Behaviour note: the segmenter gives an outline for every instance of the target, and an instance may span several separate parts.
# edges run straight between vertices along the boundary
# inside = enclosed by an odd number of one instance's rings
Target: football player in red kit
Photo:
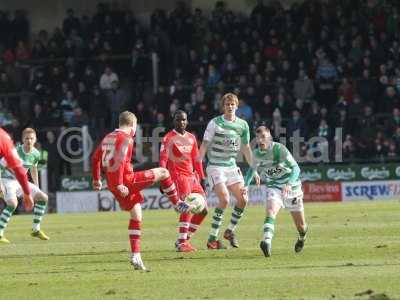
[[[178,197],[182,200],[191,193],[197,193],[201,194],[205,197],[205,190],[206,182],[203,170],[202,161],[198,159],[198,147],[196,137],[192,134],[186,131],[188,122],[186,113],[181,110],[177,110],[174,115],[174,129],[168,132],[163,139],[160,151],[160,167],[167,168],[176,187],[178,193]],[[190,244],[189,239],[197,230],[207,214],[207,207],[199,213],[194,215],[190,213],[186,212],[181,213],[179,219],[179,234],[178,239],[175,244],[178,252],[189,252],[197,250]]]
[[[119,120],[119,128],[105,136],[93,154],[92,161],[93,189],[97,190],[101,190],[101,170],[105,173],[108,188],[113,194],[119,203],[121,209],[130,212],[130,218],[128,230],[132,255],[131,262],[135,270],[146,270],[141,258],[140,249],[140,242],[142,215],[141,204],[144,200],[141,190],[159,181],[161,188],[173,204],[178,212],[186,212],[190,210],[190,206],[178,198],[176,189],[174,184],[167,169],[163,168],[156,168],[143,171],[134,171],[131,164],[133,149],[133,137],[136,131],[137,119],[135,115],[128,111],[120,113]]]

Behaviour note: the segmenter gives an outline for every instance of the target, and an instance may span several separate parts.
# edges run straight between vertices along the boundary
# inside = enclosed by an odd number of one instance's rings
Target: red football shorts
[[[146,171],[141,171],[125,174],[124,179],[124,185],[128,187],[129,191],[128,196],[124,197],[120,196],[117,190],[112,191],[115,197],[119,203],[121,210],[131,211],[135,204],[139,203],[143,203],[144,199],[143,194],[140,192],[144,189],[150,186],[154,183],[155,176],[152,170],[144,170]]]
[[[180,199],[184,200],[185,197],[191,193],[198,193],[204,195],[205,195],[205,193],[199,181],[198,176],[194,174],[192,175],[183,175],[179,174],[179,176],[174,176],[174,180],[173,180],[176,186],[177,192]]]

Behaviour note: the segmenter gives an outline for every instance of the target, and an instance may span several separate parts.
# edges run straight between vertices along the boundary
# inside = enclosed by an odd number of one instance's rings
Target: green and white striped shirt
[[[265,150],[257,149],[253,150],[253,167],[248,170],[245,179],[246,187],[250,184],[254,176],[255,170],[260,174],[261,181],[265,183],[267,187],[282,189],[285,184],[290,184],[293,192],[301,190],[300,169],[297,163],[287,148],[282,144],[273,141],[269,148]]]
[[[40,160],[40,152],[35,148],[34,148],[28,153],[25,152],[23,148],[23,144],[20,144],[16,146],[16,150],[19,156],[23,163],[24,168],[29,169],[27,170],[31,171],[32,167],[37,167]],[[6,167],[5,159],[0,162],[0,172],[2,177],[5,178],[11,179],[15,179],[15,175]]]
[[[212,119],[208,124],[203,139],[204,140],[210,143],[207,150],[208,166],[231,167],[236,167],[236,157],[240,150],[242,144],[244,145],[249,144],[250,136],[249,127],[246,121],[236,116],[234,121],[229,121],[225,119],[223,115],[221,115]]]

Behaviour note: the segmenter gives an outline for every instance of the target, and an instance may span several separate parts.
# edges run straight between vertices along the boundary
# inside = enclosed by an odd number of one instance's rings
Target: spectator
[[[379,139],[375,139],[374,151],[374,155],[377,160],[381,162],[385,161],[384,160],[385,155],[386,156],[388,151],[388,147]]]
[[[356,148],[355,144],[351,135],[346,135],[345,139],[342,145],[343,152],[343,156],[345,159],[350,161],[355,159],[357,157]]]
[[[31,53],[30,51],[22,40],[19,40],[17,44],[17,46],[15,50],[15,56],[17,61],[23,62],[29,60],[31,57]]]
[[[307,135],[306,126],[304,121],[301,116],[299,111],[297,110],[293,110],[292,113],[292,117],[289,121],[287,127],[287,133],[288,137],[293,137],[294,135],[295,134],[302,138],[307,139]]]
[[[58,188],[58,181],[60,177],[59,169],[60,165],[60,156],[58,152],[57,145],[57,141],[53,131],[46,131],[46,140],[43,144],[43,148],[47,151],[47,176],[48,186],[49,192],[55,192]]]
[[[390,136],[394,134],[397,127],[400,127],[400,109],[397,107],[395,107],[392,111],[392,115],[390,119],[385,120],[385,130],[388,134]]]
[[[282,136],[286,136],[286,129],[283,127],[282,122],[282,117],[280,112],[278,108],[276,108],[273,113],[272,116],[272,121],[270,126],[272,135],[275,140],[279,140],[281,137]]]
[[[335,67],[329,59],[327,58],[325,53],[321,50],[321,58],[317,68],[316,78],[318,85],[318,101],[322,104],[328,107],[328,109],[333,106],[336,101],[336,97],[335,82],[338,76],[337,71]]]
[[[15,88],[7,73],[3,72],[1,73],[0,74],[0,94],[5,94],[15,92]]]
[[[397,149],[400,150],[400,127],[397,127],[393,136],[392,135],[392,140],[393,140],[395,144]]]
[[[36,40],[33,46],[32,51],[32,58],[35,59],[45,59],[48,57],[48,53],[46,49],[43,45],[39,40]]]
[[[330,129],[326,120],[325,119],[321,119],[316,135],[319,137],[325,138],[327,141],[331,139],[331,134]]]
[[[89,109],[90,93],[87,89],[85,85],[81,80],[79,83],[78,81],[78,104],[81,109],[86,113],[88,113]]]
[[[349,104],[350,103],[352,102],[353,98],[353,85],[349,82],[348,78],[344,77],[343,79],[342,77],[342,82],[341,84],[338,88],[338,96],[342,96],[345,102]]]
[[[44,71],[41,69],[40,69],[36,71],[34,78],[31,84],[30,90],[35,93],[38,98],[41,102],[43,96],[46,94],[48,88],[48,84],[49,80],[46,78],[45,77]]]
[[[353,125],[352,121],[348,118],[346,110],[339,110],[339,114],[338,115],[335,119],[335,126],[336,128],[340,128],[342,130],[342,134],[345,135],[352,134],[353,126]]]
[[[53,100],[51,103],[49,108],[47,112],[47,115],[49,119],[49,121],[48,125],[57,127],[61,126],[61,125],[63,121],[63,113],[59,106],[57,101]]]
[[[18,41],[27,42],[29,38],[29,22],[26,17],[26,12],[23,10],[19,9],[15,11],[15,16],[11,23],[10,29],[11,29],[14,36],[15,41],[12,42]]]
[[[298,110],[300,113],[301,117],[303,117],[304,118],[307,114],[308,108],[305,104],[305,103],[303,99],[297,99],[295,102],[294,109]]]
[[[143,102],[142,101],[138,103],[137,104],[135,110],[134,109],[136,116],[140,119],[142,123],[150,123],[150,113]],[[188,111],[187,113],[189,113]]]
[[[63,23],[63,33],[68,37],[71,33],[74,30],[78,32],[80,31],[80,21],[74,14],[74,10],[71,8],[67,10],[67,16],[64,20]]]
[[[90,122],[91,134],[97,139],[103,136],[105,131],[106,125],[106,121],[108,118],[108,113],[110,110],[109,104],[104,96],[101,92],[98,86],[94,86],[92,93],[90,96],[89,105],[89,112]]]
[[[394,142],[390,142],[387,154],[388,160],[394,161],[394,160],[398,161],[399,157],[399,154],[395,143]]]
[[[220,73],[216,70],[214,65],[209,65],[208,70],[208,74],[207,85],[210,87],[215,87],[221,78],[221,77]]]
[[[385,113],[389,113],[393,111],[394,108],[399,107],[400,107],[400,102],[396,94],[395,88],[391,86],[387,86],[389,87],[386,87],[385,95],[382,100],[377,106],[379,112]]]
[[[12,115],[4,105],[0,98],[0,127],[5,127],[10,126],[12,125],[14,116]]]
[[[247,122],[251,122],[253,117],[253,111],[252,109],[244,100],[240,99],[239,101],[239,105],[237,110],[236,113],[237,116],[247,121]]]
[[[115,81],[113,81],[111,85],[111,89],[107,91],[106,98],[107,96],[108,107],[110,108],[111,114],[111,129],[117,128],[118,126],[118,120],[120,112],[122,112],[127,102],[127,97],[124,91],[120,88],[119,83],[116,79]]]
[[[22,135],[22,132],[24,128],[21,125],[18,119],[14,118],[12,118],[11,123],[4,127],[13,139],[14,140],[19,140]]]
[[[288,117],[292,108],[287,98],[284,93],[279,93],[277,96],[276,108],[278,108],[283,117]]]
[[[48,84],[49,87],[52,92],[57,91],[61,89],[62,83],[66,79],[61,67],[56,65],[51,68],[51,73],[49,77]]]
[[[82,108],[78,107],[74,108],[73,114],[70,121],[70,126],[73,127],[81,127],[89,124],[88,119],[88,118],[85,112],[83,112]]]
[[[370,71],[367,69],[365,69],[362,74],[362,78],[359,82],[358,87],[358,93],[362,102],[368,103],[373,101],[376,97],[378,88],[376,82],[372,79],[370,77]]]
[[[36,103],[33,108],[33,114],[30,121],[31,127],[36,128],[42,128],[48,124],[48,118],[44,111],[43,110],[42,106],[38,103]]]
[[[119,79],[116,73],[115,74],[109,66],[107,66],[104,71],[100,78],[100,82],[99,84],[101,89],[106,91],[112,89],[112,83],[114,82],[118,82],[119,80]]]
[[[64,99],[62,99],[60,106],[61,109],[63,114],[63,118],[64,122],[68,123],[70,122],[73,115],[73,111],[77,106],[78,108],[78,102],[75,98],[73,92],[70,90],[68,90]]]
[[[88,66],[86,66],[84,73],[82,77],[82,81],[85,85],[88,90],[90,90],[94,88],[94,86],[98,85],[97,77],[93,69],[89,64]]]
[[[294,82],[294,88],[293,92],[296,99],[300,99],[308,101],[312,100],[315,94],[314,85],[313,81],[309,79],[307,75],[305,74],[304,70],[300,70],[299,73],[299,77]]]
[[[364,141],[367,141],[372,140],[376,133],[376,121],[371,107],[367,105],[364,109],[364,112],[359,121],[357,128],[359,128],[360,129],[355,132],[359,135],[357,136]]]
[[[274,107],[271,96],[267,94],[263,98],[263,102],[257,105],[258,109],[257,112],[258,110],[260,114],[263,118],[268,119],[272,118]]]
[[[348,109],[349,114],[348,115],[350,119],[355,119],[359,117],[362,113],[364,104],[361,101],[361,100],[360,96],[356,94],[353,99],[353,101],[350,105]]]

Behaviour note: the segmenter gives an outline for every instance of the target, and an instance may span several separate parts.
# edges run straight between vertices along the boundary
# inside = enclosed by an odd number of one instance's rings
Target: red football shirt
[[[183,135],[174,130],[170,130],[163,138],[160,153],[160,166],[168,169],[172,177],[175,177],[181,175],[192,175],[195,170],[199,176],[199,180],[205,178],[202,162],[199,158],[199,152],[196,137],[192,134],[186,131]]]
[[[133,140],[131,136],[123,131],[118,129],[106,135],[96,149],[92,157],[92,174],[94,180],[100,180],[100,174],[101,170],[105,173],[108,187],[111,190],[116,189],[117,186],[123,184],[123,179],[126,174],[133,173],[133,169],[131,163],[133,152]]]
[[[0,128],[0,158],[4,157],[8,168],[12,169],[14,173],[16,178],[20,184],[25,194],[29,194],[30,190],[26,173],[27,171],[23,166],[22,162],[18,155],[13,142],[11,138],[4,130]]]

